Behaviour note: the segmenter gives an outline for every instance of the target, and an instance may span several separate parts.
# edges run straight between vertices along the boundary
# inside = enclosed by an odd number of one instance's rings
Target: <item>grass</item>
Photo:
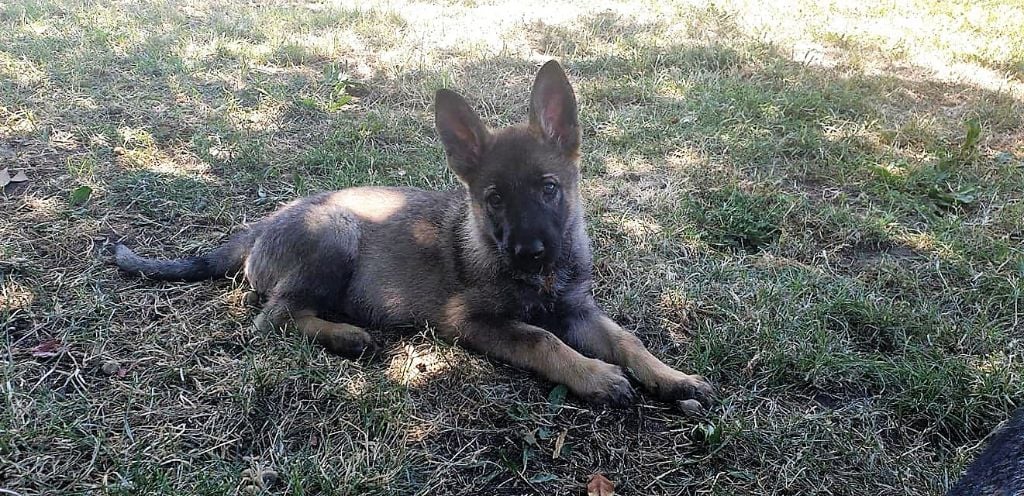
[[[394,2],[371,8],[345,3],[27,1],[0,4],[0,163],[30,178],[4,188],[0,212],[0,320],[3,324],[0,426],[0,488],[13,494],[319,494],[580,494],[589,474],[603,471],[628,494],[940,494],[957,478],[988,432],[1024,401],[1021,323],[1024,270],[1024,81],[1021,77],[1024,11],[1012,0],[977,4],[919,0],[871,5],[853,2],[584,3]],[[431,95],[440,86],[462,91],[493,126],[516,122],[525,115],[527,90],[540,61],[561,59],[578,91],[585,139],[584,188],[596,257],[597,297],[610,313],[670,364],[709,376],[720,389],[718,406],[702,417],[685,417],[648,398],[624,411],[596,409],[562,397],[553,385],[439,342],[428,329],[401,336],[386,332],[387,357],[379,364],[347,362],[285,334],[263,335],[251,330],[243,283],[161,284],[122,277],[110,266],[103,246],[110,235],[124,236],[148,255],[194,254],[217,244],[239,223],[258,218],[296,195],[360,184],[392,184],[439,188],[453,185],[432,126]]]

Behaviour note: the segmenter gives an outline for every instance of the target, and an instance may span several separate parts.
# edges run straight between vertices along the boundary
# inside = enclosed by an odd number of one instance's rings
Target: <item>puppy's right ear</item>
[[[445,149],[449,166],[462,180],[467,181],[473,170],[478,166],[490,135],[478,116],[461,96],[449,90],[439,89],[435,96],[435,124]]]

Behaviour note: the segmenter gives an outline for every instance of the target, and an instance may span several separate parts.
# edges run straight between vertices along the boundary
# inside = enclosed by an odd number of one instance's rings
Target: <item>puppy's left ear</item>
[[[536,77],[531,93],[529,111],[529,128],[533,134],[554,145],[565,155],[575,158],[578,154],[581,141],[581,132],[578,121],[577,104],[573,90],[562,67],[556,61],[552,60],[543,65]]]

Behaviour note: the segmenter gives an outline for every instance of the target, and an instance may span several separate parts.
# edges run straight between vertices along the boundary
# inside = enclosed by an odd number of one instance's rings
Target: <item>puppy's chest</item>
[[[546,327],[546,323],[563,313],[570,303],[565,296],[571,292],[571,284],[565,278],[554,281],[546,281],[546,284],[517,284],[516,299],[516,311],[518,320],[542,327]]]
[[[553,311],[555,306],[559,303],[559,299],[558,295],[537,290],[531,287],[519,288],[517,296],[517,306],[522,320],[528,320],[529,317],[538,314],[547,313]]]

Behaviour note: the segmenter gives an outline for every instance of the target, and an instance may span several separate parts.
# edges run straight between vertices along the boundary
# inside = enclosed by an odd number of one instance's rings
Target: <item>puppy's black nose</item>
[[[518,243],[514,246],[514,255],[521,260],[537,260],[543,257],[545,250],[544,243],[540,240],[533,240],[522,245]]]

